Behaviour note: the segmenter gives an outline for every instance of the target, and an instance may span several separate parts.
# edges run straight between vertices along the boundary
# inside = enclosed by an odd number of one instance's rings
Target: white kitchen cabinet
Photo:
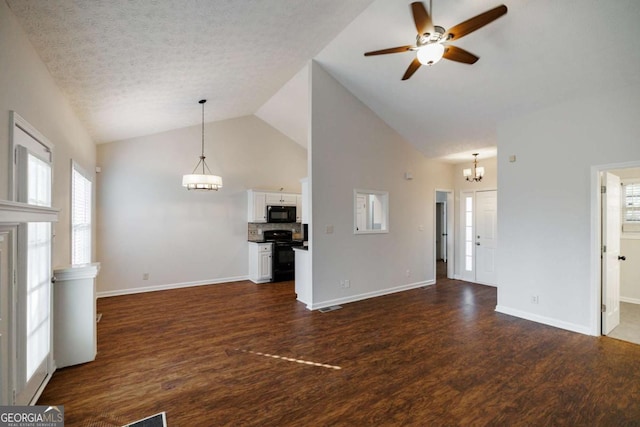
[[[265,243],[249,242],[249,279],[255,283],[261,283],[270,282],[272,278],[272,243]]]
[[[294,247],[295,257],[295,285],[296,299],[301,302],[307,305],[307,308],[311,309],[312,301],[312,290],[311,267],[311,255],[308,250],[300,247]]]
[[[100,263],[54,269],[55,283],[53,287],[54,313],[54,358],[58,368],[89,362],[95,359],[97,352],[96,299],[95,279],[99,271]]]
[[[302,207],[303,203],[302,202],[302,196],[300,195],[296,195],[296,222],[299,223],[303,222],[302,219],[303,208]]]
[[[266,193],[266,204],[269,205],[296,206],[296,194],[280,193]]]
[[[252,190],[248,190],[248,222],[255,223],[267,223],[266,208],[266,193]]]
[[[301,184],[302,193],[300,197],[301,199],[301,206],[298,210],[298,214],[301,219],[302,224],[309,224],[309,209],[310,205],[309,190],[309,184],[308,177],[300,180]]]

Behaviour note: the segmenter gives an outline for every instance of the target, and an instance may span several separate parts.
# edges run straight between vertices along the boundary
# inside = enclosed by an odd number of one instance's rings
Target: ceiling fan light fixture
[[[442,44],[438,43],[431,43],[421,47],[417,52],[417,57],[421,64],[429,66],[435,64],[441,60],[445,52],[445,48]]]

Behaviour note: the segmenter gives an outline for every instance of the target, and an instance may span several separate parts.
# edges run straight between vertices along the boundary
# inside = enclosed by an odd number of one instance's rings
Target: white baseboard
[[[497,305],[494,311],[501,313],[517,317],[535,322],[586,335],[593,335],[591,330],[589,327],[568,322],[540,315],[503,306]]]
[[[307,309],[314,310],[331,306],[349,303],[363,300],[376,297],[409,290],[421,287],[435,284],[435,280],[429,280],[425,281],[422,281],[399,286],[361,294],[348,296],[341,298],[311,304],[307,305]]]
[[[248,280],[249,276],[239,276],[235,277],[212,279],[200,281],[186,282],[153,286],[132,288],[109,291],[97,291],[97,298],[101,298],[108,297],[141,293],[158,291],[190,287],[217,284]]]
[[[635,304],[640,304],[640,299],[634,298],[620,297],[620,301],[623,302]]]

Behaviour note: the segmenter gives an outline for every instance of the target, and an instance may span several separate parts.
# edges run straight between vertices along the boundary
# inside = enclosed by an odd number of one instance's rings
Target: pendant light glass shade
[[[190,190],[217,190],[223,186],[222,182],[222,178],[219,176],[207,174],[188,174],[183,176],[182,185]]]
[[[204,104],[207,100],[202,100],[198,102],[202,105],[202,151],[199,161],[191,174],[183,175],[182,186],[186,187],[189,190],[205,190],[209,191],[212,190],[216,191],[223,187],[222,177],[212,174],[205,160],[204,151]],[[196,173],[199,169],[201,165],[201,173]]]

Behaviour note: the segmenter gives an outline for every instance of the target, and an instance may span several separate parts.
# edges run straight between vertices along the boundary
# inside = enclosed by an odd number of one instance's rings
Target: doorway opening
[[[454,228],[454,203],[452,190],[436,190],[435,201],[435,234],[434,267],[436,281],[439,279],[453,278],[454,276]]]
[[[598,172],[599,206],[599,220],[597,226],[600,239],[600,246],[599,276],[600,284],[598,288],[601,305],[599,334],[622,340],[640,344],[640,271],[637,267],[640,260],[640,163],[633,167],[604,168]]]

